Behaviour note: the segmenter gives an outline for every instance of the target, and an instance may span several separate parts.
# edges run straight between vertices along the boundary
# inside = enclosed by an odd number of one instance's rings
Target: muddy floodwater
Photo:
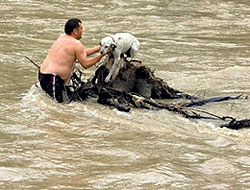
[[[170,190],[196,189],[243,190],[250,189],[250,129],[232,130],[218,127],[218,122],[211,120],[191,120],[165,110],[153,110],[133,109],[128,114],[99,104],[94,100],[64,104],[57,104],[36,87],[37,77],[37,68],[24,57],[27,56],[40,65],[54,40],[63,32],[64,23],[70,18],[77,17],[83,21],[83,36],[81,41],[86,48],[97,45],[104,36],[119,32],[128,32],[136,36],[141,43],[141,48],[136,57],[155,71],[155,75],[161,78],[174,88],[196,96],[205,97],[229,95],[234,96],[241,94],[247,97],[250,93],[250,0],[244,0],[135,0],[131,1],[119,0],[102,1],[76,0],[63,0],[59,1],[45,0],[0,0],[0,190],[18,190],[22,189],[71,190],[85,189],[94,190],[145,190]],[[229,115],[238,119],[250,118],[250,99],[240,99],[205,105],[199,108],[220,116]],[[83,71],[86,79],[92,76],[96,67]]]

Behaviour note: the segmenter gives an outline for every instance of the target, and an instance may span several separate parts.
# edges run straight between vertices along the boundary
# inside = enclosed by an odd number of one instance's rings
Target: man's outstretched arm
[[[93,48],[89,48],[92,50],[85,49],[83,45],[81,43],[77,43],[79,44],[76,47],[76,57],[79,62],[82,66],[82,67],[86,69],[92,66],[101,60],[102,57],[106,55],[104,54],[99,54],[93,57],[89,58],[87,58],[87,50],[89,54],[90,53],[92,52],[94,53],[98,51],[99,51],[100,46],[97,46]]]
[[[87,56],[92,55],[92,54],[100,51],[101,50],[101,46],[100,45],[90,48],[86,48],[86,52]]]

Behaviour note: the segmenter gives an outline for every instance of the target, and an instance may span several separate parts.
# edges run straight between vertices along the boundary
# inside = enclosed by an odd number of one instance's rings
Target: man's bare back
[[[54,73],[58,75],[67,83],[68,83],[68,81],[71,76],[71,74],[75,67],[75,62],[76,58],[75,49],[76,45],[79,41],[68,35],[64,34],[63,34],[56,40],[49,51],[47,56],[42,65],[41,66],[40,71],[43,73]]]

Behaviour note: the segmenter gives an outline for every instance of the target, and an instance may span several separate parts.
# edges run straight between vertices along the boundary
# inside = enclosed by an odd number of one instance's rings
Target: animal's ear
[[[114,51],[117,46],[115,43],[112,43],[111,46],[112,50]]]

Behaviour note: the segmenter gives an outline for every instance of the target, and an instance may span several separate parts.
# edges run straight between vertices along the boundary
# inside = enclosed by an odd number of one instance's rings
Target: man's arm
[[[82,67],[86,69],[92,66],[101,60],[102,57],[106,55],[102,54],[98,54],[97,56],[91,58],[87,58],[87,48],[86,50],[80,42],[76,45],[76,51],[75,49],[76,55],[76,57],[79,62],[82,66]],[[98,52],[97,48],[98,49],[96,45],[96,49]]]
[[[99,45],[97,46],[96,46],[92,48],[86,48],[86,52],[87,56],[88,56],[101,50],[101,46]]]

